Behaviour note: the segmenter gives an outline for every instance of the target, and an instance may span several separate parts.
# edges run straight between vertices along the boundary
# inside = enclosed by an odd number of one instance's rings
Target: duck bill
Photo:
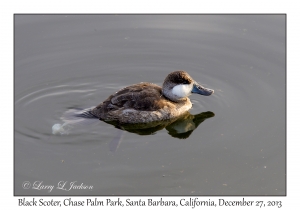
[[[194,93],[202,95],[207,96],[211,95],[214,91],[214,90],[206,88],[197,83],[194,83],[193,88],[191,92]]]

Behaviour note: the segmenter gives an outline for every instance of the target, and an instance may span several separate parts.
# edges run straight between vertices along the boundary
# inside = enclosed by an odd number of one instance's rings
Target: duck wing
[[[92,113],[97,116],[101,117],[105,113],[109,113],[107,112],[114,111],[124,109],[132,109],[142,111],[153,111],[164,107],[166,99],[162,95],[162,91],[161,87],[155,84],[149,83],[140,83],[138,84],[132,85],[124,88],[107,98],[107,99],[92,110]]]

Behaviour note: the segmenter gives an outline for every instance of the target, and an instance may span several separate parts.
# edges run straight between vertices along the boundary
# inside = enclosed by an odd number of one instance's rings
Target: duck
[[[209,96],[215,91],[204,87],[197,82],[185,71],[180,70],[169,73],[165,79],[161,87],[155,84],[147,82],[143,82],[131,85],[124,88],[111,95],[105,100],[97,106],[85,113],[85,117],[95,117],[103,121],[113,121],[122,124],[151,123],[151,122],[167,120],[179,117],[189,110],[193,105],[188,97],[192,94],[199,94],[205,96]]]

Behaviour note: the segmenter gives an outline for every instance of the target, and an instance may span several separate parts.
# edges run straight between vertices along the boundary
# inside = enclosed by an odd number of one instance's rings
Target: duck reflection
[[[116,127],[116,128],[140,135],[152,135],[156,133],[156,132],[165,128],[168,132],[169,135],[175,138],[184,139],[188,138],[195,129],[203,122],[207,119],[215,116],[216,115],[212,112],[208,111],[209,112],[204,112],[194,115],[193,115],[188,112],[175,119],[156,122],[147,123],[139,124],[123,124],[121,125],[115,122],[106,122],[113,125]]]

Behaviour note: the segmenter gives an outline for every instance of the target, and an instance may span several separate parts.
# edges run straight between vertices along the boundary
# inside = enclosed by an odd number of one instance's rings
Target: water
[[[285,51],[285,15],[15,15],[15,28],[14,57],[15,61],[14,84],[15,101],[14,170],[14,195],[285,195],[286,191],[286,137],[285,93],[286,88]],[[213,114],[191,130],[190,134],[181,139],[170,134],[170,130],[183,127],[177,124],[168,129],[163,127],[153,132],[141,133],[122,131],[114,126],[98,120],[92,121],[87,125],[71,129],[69,135],[52,135],[52,125],[63,122],[59,119],[67,110],[76,108],[83,109],[95,106],[119,89],[128,85],[145,81],[161,85],[167,74],[178,69],[184,69],[196,80],[205,86],[214,89],[215,93],[209,97],[194,95],[190,97],[194,105],[189,114],[194,115],[208,112]],[[32,185],[38,187],[51,185],[56,186],[66,181],[65,188],[75,181],[77,185],[93,186],[92,189],[73,189],[69,190],[54,189],[50,192],[45,189],[32,189]],[[30,189],[24,189],[25,180],[31,183]]]

